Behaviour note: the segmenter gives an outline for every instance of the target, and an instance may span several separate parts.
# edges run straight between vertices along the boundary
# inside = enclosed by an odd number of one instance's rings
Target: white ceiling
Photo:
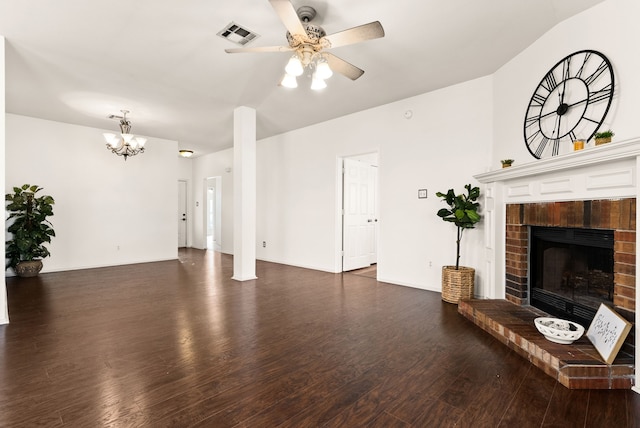
[[[292,0],[295,7],[307,5],[317,8],[318,16],[313,22],[322,26],[329,34],[379,19],[387,35],[383,38],[334,49],[330,51],[366,71],[356,82],[335,74],[321,93],[308,90],[309,77],[303,77],[297,90],[278,86],[289,53],[225,54],[224,49],[238,46],[215,35],[232,20],[262,36],[247,46],[286,45],[285,29],[267,0],[116,0],[104,1],[72,0],[0,0],[0,34],[6,37],[6,111],[11,113],[116,131],[118,123],[106,116],[128,108],[134,134],[177,140],[180,148],[193,149],[197,156],[233,146],[233,109],[241,105],[257,109],[257,135],[260,139],[493,73],[559,22],[604,0],[405,0],[383,1],[359,0]]]

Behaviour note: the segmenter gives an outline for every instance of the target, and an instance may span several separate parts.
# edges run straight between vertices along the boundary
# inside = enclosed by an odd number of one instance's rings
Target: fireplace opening
[[[614,282],[614,232],[610,230],[545,227],[531,227],[529,260],[530,272],[530,304],[552,315],[577,322],[588,328],[601,303],[613,304]]]

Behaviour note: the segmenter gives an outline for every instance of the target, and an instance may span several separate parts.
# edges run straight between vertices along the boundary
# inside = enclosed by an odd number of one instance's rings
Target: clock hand
[[[589,98],[586,98],[579,101],[577,101],[571,104],[565,105],[565,109],[563,113],[564,114],[571,108],[582,103],[590,101],[589,100]],[[553,110],[548,113],[544,114],[539,117],[541,119],[550,116],[554,114],[559,114],[557,110]]]

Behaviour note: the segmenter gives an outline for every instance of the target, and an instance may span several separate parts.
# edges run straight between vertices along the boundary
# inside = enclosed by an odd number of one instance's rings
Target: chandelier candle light
[[[130,112],[127,110],[121,110],[123,116],[109,115],[108,118],[113,119],[120,119],[119,125],[121,133],[120,136],[112,133],[104,133],[103,135],[107,143],[107,149],[119,156],[124,156],[125,162],[128,156],[134,156],[140,153],[144,152],[144,146],[147,140],[146,138],[141,137],[137,137],[130,133],[131,127],[131,123],[125,116]]]

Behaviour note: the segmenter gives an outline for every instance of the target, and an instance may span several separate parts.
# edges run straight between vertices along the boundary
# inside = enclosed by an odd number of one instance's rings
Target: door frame
[[[203,202],[202,207],[203,221],[202,226],[203,224],[203,245],[204,249],[208,249],[207,241],[208,225],[208,184],[209,180],[215,180],[215,190],[214,195],[215,199],[214,230],[215,241],[213,250],[220,252],[222,249],[222,176],[212,176],[210,177],[205,177],[203,181]]]
[[[343,272],[343,245],[344,233],[343,228],[344,196],[343,192],[344,184],[343,170],[344,166],[344,158],[360,158],[376,154],[378,171],[376,175],[376,187],[375,191],[376,209],[378,215],[378,219],[380,219],[379,176],[380,153],[377,149],[373,151],[356,154],[340,156],[336,157],[336,185],[335,189],[336,199],[335,228],[335,241],[334,269],[336,273]],[[375,240],[376,254],[379,254],[379,235],[380,221],[376,222]],[[377,265],[381,265],[377,256]]]

